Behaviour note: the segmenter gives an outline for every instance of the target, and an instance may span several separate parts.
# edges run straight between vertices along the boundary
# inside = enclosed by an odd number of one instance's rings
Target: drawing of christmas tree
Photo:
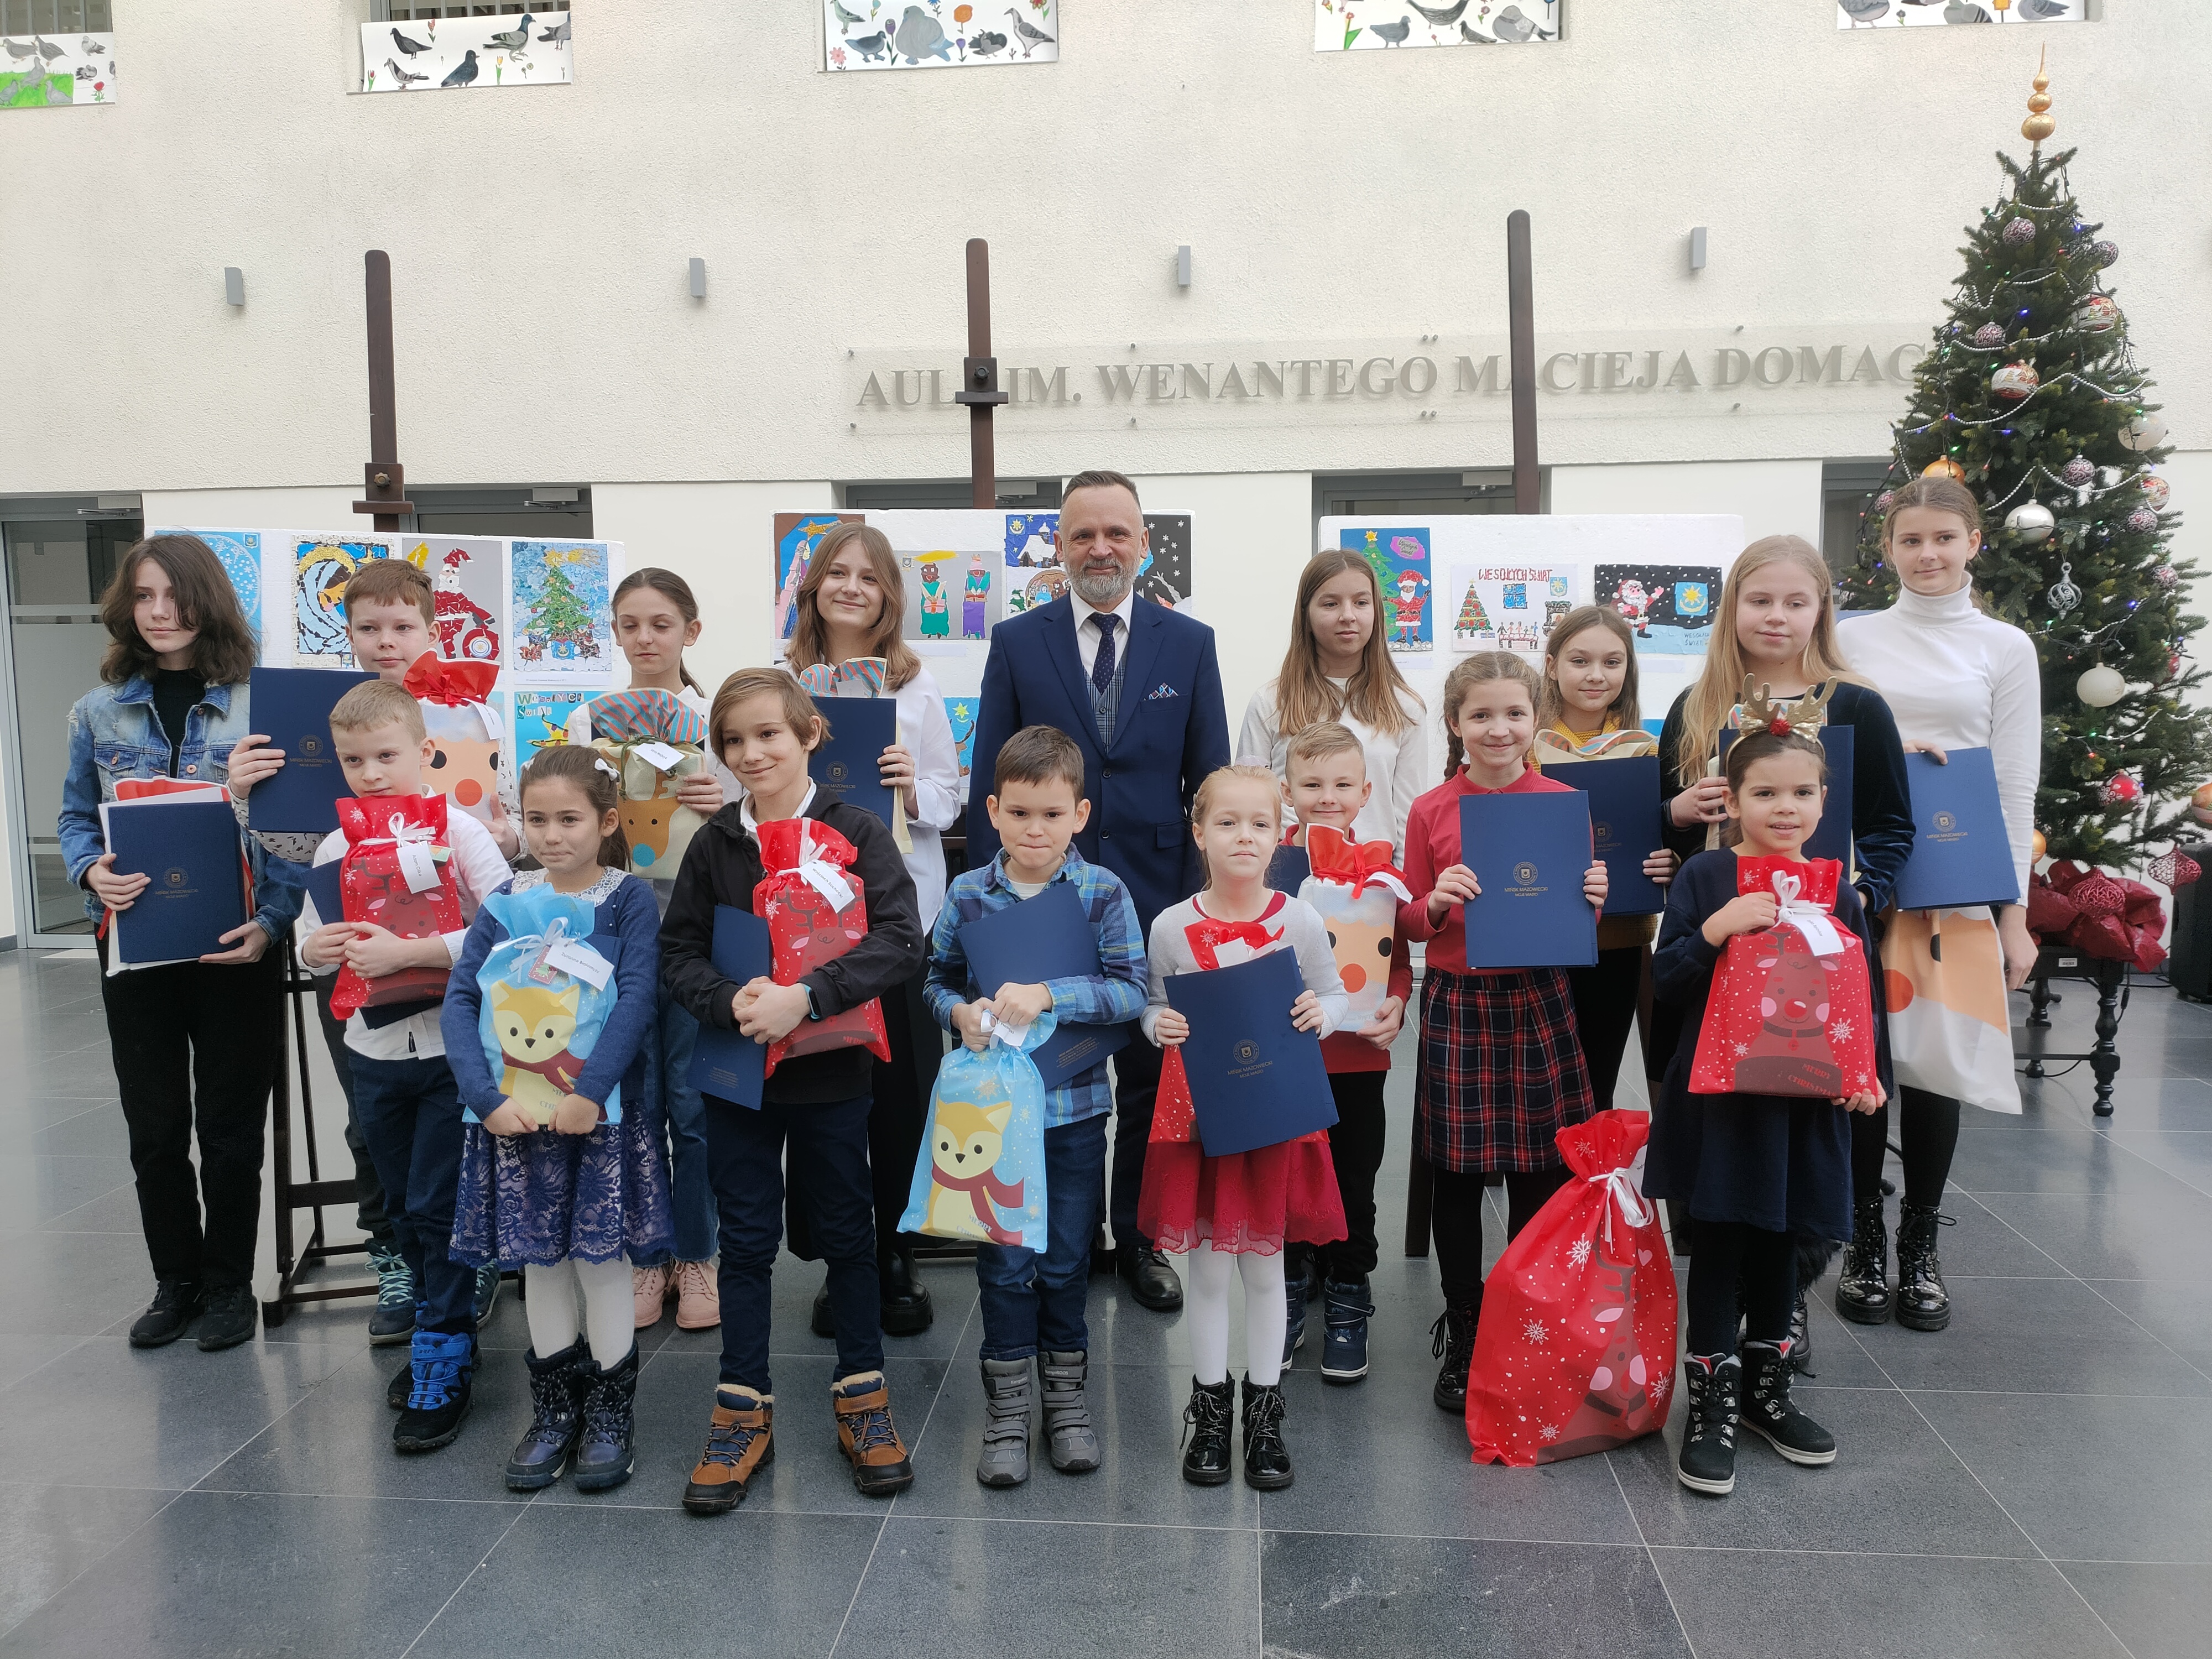
[[[532,604],[530,631],[555,644],[577,645],[590,640],[593,629],[590,615],[579,598],[566,572],[549,562],[540,595]]]
[[[1455,634],[1461,637],[1471,637],[1476,635],[1492,631],[1492,626],[1481,603],[1478,588],[1470,582],[1455,627]]]

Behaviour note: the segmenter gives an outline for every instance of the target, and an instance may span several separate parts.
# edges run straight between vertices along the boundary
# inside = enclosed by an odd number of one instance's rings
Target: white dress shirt
[[[1133,589],[1125,594],[1118,605],[1105,611],[1091,605],[1077,595],[1071,586],[1069,597],[1073,613],[1078,648],[1084,676],[1087,680],[1091,676],[1100,645],[1101,631],[1097,617],[1109,613],[1121,620],[1116,634],[1116,665],[1125,659],[1133,606]]]
[[[1441,781],[1430,771],[1426,709],[1419,695],[1407,690],[1399,702],[1412,725],[1395,735],[1384,733],[1346,713],[1337,719],[1358,740],[1371,793],[1367,804],[1356,816],[1352,828],[1358,841],[1388,841],[1394,848],[1394,860],[1402,864],[1407,820],[1415,799]],[[1280,732],[1276,681],[1270,681],[1251,698],[1235,749],[1237,763],[1269,768],[1279,780],[1285,780],[1289,742],[1297,733]],[[1329,683],[1342,695],[1349,681],[1332,678]]]

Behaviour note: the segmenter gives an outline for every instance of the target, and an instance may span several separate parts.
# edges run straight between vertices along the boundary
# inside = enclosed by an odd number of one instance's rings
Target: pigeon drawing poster
[[[265,548],[265,533],[257,530],[195,528],[155,526],[145,532],[149,536],[180,534],[197,537],[214,552],[237,596],[242,610],[254,634],[258,659],[265,653],[268,629],[263,605]]]
[[[344,588],[356,570],[368,561],[394,556],[396,538],[385,536],[320,537],[302,534],[289,538],[290,597],[293,627],[293,661],[299,666],[351,666],[353,659],[346,633],[343,601]]]
[[[2015,24],[2081,21],[2090,0],[1834,0],[1838,28],[1845,30],[1881,27],[1928,27],[1972,24]]]
[[[514,711],[513,741],[509,750],[516,769],[525,766],[541,750],[565,742],[568,720],[580,708],[613,688],[603,684],[591,688],[518,688],[493,695],[511,699]]]
[[[519,9],[498,15],[362,23],[360,92],[371,94],[464,90],[566,83],[572,79],[571,12],[565,9],[540,15]]]
[[[509,615],[514,633],[513,669],[522,678],[604,678],[617,663],[611,623],[611,592],[618,575],[618,543],[516,540],[509,545]]]
[[[814,514],[779,513],[774,515],[775,551],[775,592],[773,629],[779,654],[793,634],[798,592],[807,574],[813,551],[829,531],[840,522],[863,522],[864,514],[831,513]]]
[[[1056,63],[1059,56],[1060,6],[1055,0],[823,0],[824,67],[827,71],[958,68],[987,64]]]
[[[1571,609],[1578,598],[1580,572],[1563,562],[1486,562],[1450,565],[1443,595],[1438,634],[1449,624],[1451,648],[1460,652],[1507,650],[1540,659],[1552,625]]]
[[[1629,623],[1639,654],[1704,656],[1718,607],[1725,568],[1717,564],[1600,564],[1594,572],[1593,602],[1615,610]]]
[[[1389,526],[1372,528],[1346,527],[1340,531],[1340,548],[1361,552],[1375,573],[1382,598],[1382,613],[1376,624],[1385,629],[1389,649],[1399,653],[1426,653],[1433,649],[1431,605],[1435,566],[1431,555],[1432,532],[1431,527]]]
[[[434,592],[435,648],[444,660],[504,663],[502,651],[507,635],[507,579],[505,565],[507,543],[503,538],[447,537],[414,540],[405,556],[432,580]]]
[[[1059,516],[1056,512],[1008,514],[1005,516],[1003,544],[1006,571],[1006,615],[1014,615],[1049,601],[1066,591],[1067,580],[1054,544]],[[1134,580],[1135,594],[1172,609],[1188,609],[1193,591],[1193,519],[1188,514],[1146,514],[1146,550]]]
[[[0,111],[116,102],[116,70],[112,31],[82,32],[72,22],[66,33],[56,23],[72,19],[74,9],[64,8],[58,19],[52,7],[27,10],[21,7],[2,8],[11,27],[45,17],[46,33],[32,32],[0,40],[6,55],[0,62]]]
[[[1414,0],[1312,0],[1316,52],[1468,46],[1506,46],[1557,42],[1561,37],[1561,0],[1515,0],[1501,6],[1486,0],[1450,0],[1449,3],[1422,4]]]

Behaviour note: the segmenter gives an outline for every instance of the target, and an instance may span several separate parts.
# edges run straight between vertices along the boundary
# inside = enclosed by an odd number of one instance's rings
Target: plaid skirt
[[[1559,1129],[1589,1119],[1594,1112],[1588,1071],[1577,1033],[1567,975],[1558,968],[1469,975],[1431,967],[1424,976],[1415,1102],[1414,1146],[1433,1166],[1457,1172],[1532,1171],[1556,1168],[1562,1160],[1553,1139]]]

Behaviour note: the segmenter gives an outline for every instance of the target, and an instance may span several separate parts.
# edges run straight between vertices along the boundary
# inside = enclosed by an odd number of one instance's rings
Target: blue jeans
[[[444,1334],[474,1333],[474,1272],[450,1255],[464,1128],[457,1084],[443,1056],[382,1061],[349,1052],[355,1117],[381,1183],[396,1242],[416,1283],[417,1329]]]
[[[976,1247],[983,1328],[981,1356],[1000,1362],[1029,1358],[1039,1351],[1088,1352],[1089,1343],[1085,1315],[1091,1243],[1102,1206],[1108,1116],[1103,1113],[1072,1124],[1047,1127],[1043,1135],[1048,1246],[1042,1257],[1030,1249],[981,1243]]]
[[[671,1190],[675,1261],[707,1261],[717,1253],[718,1218],[709,1162],[704,1099],[687,1079],[699,1024],[695,1018],[672,998],[660,1002],[658,1030],[660,1102],[650,1133],[656,1149],[665,1144],[672,1155]]]

